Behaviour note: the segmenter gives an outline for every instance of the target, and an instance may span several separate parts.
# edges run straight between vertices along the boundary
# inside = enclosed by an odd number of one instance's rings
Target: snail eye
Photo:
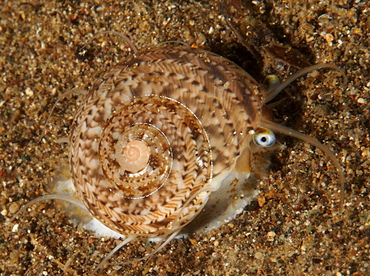
[[[265,128],[259,128],[255,133],[253,139],[254,143],[258,146],[263,147],[270,147],[274,145],[276,140],[275,134],[270,130]]]

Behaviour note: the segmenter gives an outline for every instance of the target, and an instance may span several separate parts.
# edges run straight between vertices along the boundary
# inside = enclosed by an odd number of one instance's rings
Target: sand
[[[370,7],[367,1],[256,1],[244,4],[245,10],[233,14],[232,24],[238,27],[249,16],[260,21],[273,35],[270,41],[277,41],[300,52],[311,63],[335,63],[347,72],[348,84],[344,85],[340,74],[332,70],[322,70],[294,82],[281,97],[286,99],[274,109],[278,122],[318,139],[335,152],[346,171],[346,190],[344,213],[338,213],[339,199],[338,176],[332,163],[318,149],[290,137],[278,136],[285,147],[272,159],[271,174],[261,183],[259,198],[233,221],[216,230],[186,239],[174,240],[146,263],[142,261],[128,266],[114,265],[100,271],[102,275],[370,275],[369,260],[370,215],[369,204],[369,174],[370,140],[369,136],[370,100],[369,51]],[[71,222],[55,201],[36,203],[12,223],[3,225],[25,203],[41,195],[47,194],[49,185],[67,163],[68,145],[54,141],[68,136],[69,128],[81,98],[78,93],[60,100],[48,122],[46,122],[50,109],[64,92],[74,88],[88,89],[100,75],[131,52],[120,36],[102,34],[91,40],[98,32],[113,31],[128,34],[139,48],[173,40],[208,49],[231,59],[251,72],[260,81],[265,73],[273,73],[282,78],[298,69],[278,61],[273,55],[262,61],[251,61],[251,56],[241,41],[242,37],[259,52],[267,36],[252,42],[250,35],[262,33],[263,28],[250,29],[251,34],[237,37],[226,23],[227,12],[213,1],[54,1],[2,1],[0,9],[0,134],[0,275],[89,275],[93,268],[119,241],[112,239],[101,239]],[[146,249],[152,250],[156,244],[137,241],[127,246],[112,258],[112,262],[121,263],[128,258],[141,256]],[[266,66],[257,73],[256,64]]]

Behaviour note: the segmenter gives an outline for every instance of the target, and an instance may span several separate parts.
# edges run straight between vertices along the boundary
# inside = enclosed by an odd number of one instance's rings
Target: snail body
[[[71,173],[76,190],[92,215],[108,227],[123,235],[147,238],[166,236],[179,231],[196,217],[207,203],[212,194],[222,188],[223,199],[218,201],[218,208],[213,204],[212,210],[218,216],[233,218],[237,214],[229,214],[228,206],[238,198],[255,194],[254,185],[247,185],[246,181],[251,173],[251,136],[248,132],[257,130],[261,119],[263,95],[259,85],[250,75],[230,61],[204,50],[182,46],[153,48],[129,57],[103,76],[87,96],[71,127],[69,160]],[[129,151],[145,158],[134,160],[127,156]],[[243,208],[246,203],[240,203],[239,210]]]
[[[334,64],[319,64],[301,70],[270,91],[265,91],[249,74],[229,60],[208,51],[184,46],[162,46],[141,51],[131,55],[101,77],[87,94],[73,121],[69,141],[69,161],[71,177],[79,199],[57,194],[42,196],[26,204],[23,208],[45,199],[59,199],[71,202],[89,212],[93,218],[125,239],[105,257],[95,271],[101,267],[121,247],[136,238],[161,238],[162,243],[153,254],[159,250],[174,237],[182,233],[192,233],[215,228],[233,219],[257,194],[258,181],[266,175],[269,164],[269,154],[278,148],[273,131],[299,138],[323,150],[331,159],[339,173],[341,186],[341,207],[343,203],[344,173],[334,154],[316,140],[312,138],[272,122],[265,105],[290,83],[302,75],[315,69],[328,68],[339,70]]]

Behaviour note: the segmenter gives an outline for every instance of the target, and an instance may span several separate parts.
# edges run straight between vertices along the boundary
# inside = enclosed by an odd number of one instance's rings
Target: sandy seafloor
[[[295,1],[244,1],[251,13],[265,23],[274,33],[277,40],[302,52],[311,63],[328,62],[334,63],[344,69],[349,79],[348,85],[344,86],[338,73],[327,70],[302,78],[287,89],[286,102],[276,108],[275,112],[282,123],[301,132],[317,138],[335,152],[346,171],[345,209],[342,215],[337,212],[339,195],[338,176],[332,164],[319,150],[298,140],[281,136],[279,140],[287,146],[275,155],[269,177],[260,183],[260,197],[233,221],[216,230],[186,239],[174,240],[150,260],[123,267],[119,265],[107,267],[100,275],[370,275],[369,249],[370,245],[369,174],[370,142],[369,138],[370,68],[369,32],[370,28],[370,7],[368,1],[318,1],[299,0]],[[225,13],[212,1],[14,1],[0,1],[0,199],[0,275],[89,275],[92,269],[119,241],[112,239],[101,239],[73,224],[53,201],[37,203],[9,225],[3,225],[23,204],[41,195],[47,194],[50,181],[67,162],[68,145],[53,142],[57,139],[68,136],[69,128],[79,101],[78,95],[61,100],[47,125],[46,120],[49,110],[63,92],[73,88],[88,89],[103,72],[129,54],[123,40],[118,36],[101,35],[92,42],[88,42],[92,35],[106,30],[127,33],[139,47],[154,45],[162,41],[179,40],[194,46],[205,48],[231,58],[242,66],[246,64],[245,50],[225,22]],[[123,248],[111,261],[119,263],[128,258],[140,255],[147,248],[155,245],[137,241]],[[83,57],[77,51],[87,42],[87,55]],[[286,74],[294,72],[295,68],[284,68]]]

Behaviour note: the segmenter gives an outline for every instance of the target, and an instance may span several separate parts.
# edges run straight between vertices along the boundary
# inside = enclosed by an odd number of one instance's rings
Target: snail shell
[[[301,139],[321,149],[332,161],[338,172],[341,188],[340,207],[342,211],[344,199],[344,172],[335,155],[317,140],[293,130],[272,122],[265,105],[290,83],[304,74],[317,69],[327,68],[338,70],[346,80],[344,72],[332,64],[318,64],[302,69],[268,92],[264,91],[250,75],[230,61],[207,51],[183,46],[175,47],[162,47],[145,50],[127,58],[102,77],[87,95],[74,120],[71,128],[69,154],[72,181],[80,199],[58,193],[42,196],[27,203],[11,218],[9,223],[25,208],[40,201],[54,199],[64,200],[90,212],[94,219],[88,223],[87,228],[99,221],[99,230],[112,236],[125,236],[124,240],[109,253],[92,273],[97,272],[117,250],[135,238],[159,238],[163,241],[150,256],[154,254],[181,231],[184,233],[212,229],[233,219],[257,194],[255,189],[259,180],[266,174],[271,151],[277,148],[273,131]]]
[[[259,85],[250,75],[230,61],[208,51],[182,46],[174,46],[149,49],[130,56],[104,75],[87,95],[74,121],[71,129],[69,158],[73,183],[82,200],[92,215],[109,228],[128,237],[165,237],[178,232],[193,220],[204,209],[202,227],[212,228],[233,218],[248,202],[248,196],[255,195],[254,182],[246,182],[254,168],[261,165],[253,159],[259,149],[254,145],[250,133],[258,131],[262,114],[263,96]],[[210,222],[215,218],[219,221],[215,224]],[[238,211],[232,211],[237,206]]]

